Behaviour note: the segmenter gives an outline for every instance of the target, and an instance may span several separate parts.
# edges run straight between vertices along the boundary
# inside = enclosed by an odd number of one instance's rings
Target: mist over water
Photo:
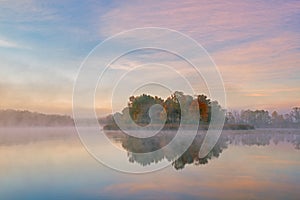
[[[196,199],[245,199],[249,198],[260,199],[264,198],[271,199],[297,199],[300,194],[298,188],[300,181],[299,167],[300,163],[300,131],[293,129],[267,129],[236,131],[223,131],[217,145],[205,159],[198,159],[198,152],[204,132],[198,134],[190,148],[181,156],[175,160],[164,155],[150,159],[142,160],[133,152],[143,152],[152,150],[148,148],[159,148],[170,140],[173,133],[169,130],[168,135],[164,134],[148,138],[144,141],[125,136],[120,131],[108,131],[106,134],[113,144],[127,152],[123,154],[113,154],[109,152],[104,152],[114,159],[119,160],[125,159],[133,165],[145,166],[170,159],[170,166],[156,172],[139,175],[130,175],[114,171],[98,162],[89,155],[81,143],[74,127],[64,128],[51,128],[0,128],[0,166],[1,170],[0,179],[0,199],[142,199],[164,198],[169,199],[179,198]],[[98,141],[100,147],[103,142]]]

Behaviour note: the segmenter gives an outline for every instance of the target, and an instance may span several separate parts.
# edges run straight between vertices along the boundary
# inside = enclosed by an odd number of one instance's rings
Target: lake
[[[198,152],[204,138],[203,134],[198,134],[192,144],[183,155],[160,154],[150,157],[140,157],[139,154],[160,149],[173,139],[173,134],[163,134],[144,140],[126,136],[116,131],[106,133],[112,144],[125,153],[101,152],[121,166],[131,165],[138,168],[145,168],[165,163],[170,164],[158,171],[139,174],[124,173],[110,168],[104,165],[91,156],[81,142],[74,128],[0,128],[0,199],[41,199],[45,200],[66,199],[78,200],[101,199],[299,199],[300,195],[300,130],[266,129],[235,131],[224,131],[212,151],[204,158],[198,158]],[[97,141],[100,148],[102,141]]]

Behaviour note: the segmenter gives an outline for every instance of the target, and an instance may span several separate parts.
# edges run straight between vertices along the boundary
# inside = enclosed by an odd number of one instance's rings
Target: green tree
[[[129,107],[129,112],[130,116],[135,123],[142,125],[146,125],[150,123],[149,109],[150,109],[152,105],[158,104],[162,106],[164,101],[160,98],[156,97],[158,96],[153,97],[149,95],[144,94],[137,97],[132,96],[132,97],[129,98],[128,109]],[[159,117],[160,113],[153,113],[159,115],[156,117]]]

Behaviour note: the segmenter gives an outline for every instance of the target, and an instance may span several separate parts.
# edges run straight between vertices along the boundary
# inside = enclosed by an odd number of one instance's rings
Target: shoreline
[[[255,127],[251,125],[243,124],[224,124],[222,130],[255,130]],[[120,130],[120,128],[115,124],[106,124],[108,125],[103,125],[103,130]],[[174,125],[170,124],[166,125],[165,125],[162,130],[178,130],[179,126],[178,124]],[[198,130],[208,130],[209,126],[208,124],[201,124],[198,126]],[[187,130],[191,130],[191,125],[187,124],[182,124],[183,128]],[[128,124],[125,128],[125,130],[137,130],[135,129],[129,125]],[[150,128],[144,128],[150,130],[152,129]],[[215,127],[209,127],[213,129]],[[215,128],[219,129],[218,127]]]

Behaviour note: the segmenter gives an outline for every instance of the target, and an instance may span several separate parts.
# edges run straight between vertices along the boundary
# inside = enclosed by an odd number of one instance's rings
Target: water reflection
[[[107,199],[225,199],[299,199],[300,193],[299,189],[300,179],[299,167],[300,163],[299,150],[300,132],[285,130],[225,131],[222,135],[218,144],[206,160],[208,164],[202,165],[205,160],[197,158],[197,152],[200,147],[203,135],[199,134],[190,148],[186,153],[177,159],[168,152],[164,152],[164,155],[157,155],[153,158],[147,158],[138,163],[142,159],[132,153],[116,154],[109,152],[104,152],[113,159],[120,161],[121,166],[124,159],[127,164],[129,159],[133,161],[130,165],[141,167],[142,163],[152,165],[156,163],[169,158],[174,165],[158,171],[141,175],[126,174],[117,172],[102,165],[90,156],[83,146],[74,128],[11,128],[9,129],[0,129],[0,199],[20,199],[24,200],[41,199],[45,200],[62,199],[94,200]],[[130,149],[135,152],[147,152],[167,144],[172,137],[172,133],[161,135],[143,142],[127,137],[119,132],[107,132],[111,140],[122,149]],[[175,166],[179,168],[184,166],[184,170],[174,170]],[[99,141],[98,146],[105,145]]]
[[[145,156],[142,153],[152,152],[162,148],[168,144],[174,137],[176,133],[174,132],[162,132],[153,137],[145,138],[138,138],[127,135],[119,131],[115,132],[107,131],[106,133],[108,137],[121,144],[121,145],[128,153],[129,162],[137,163],[143,166],[150,165],[161,161],[165,159],[171,162],[173,167],[177,170],[182,169],[188,164],[199,165],[203,165],[208,164],[211,159],[219,157],[224,150],[228,148],[228,145],[259,146],[266,146],[272,144],[276,145],[280,143],[286,143],[293,146],[296,149],[300,150],[300,134],[299,130],[263,130],[261,131],[224,131],[219,139],[217,143],[207,156],[200,158],[198,154],[206,133],[204,132],[199,132],[191,145],[182,155],[175,155],[171,152],[159,151],[161,152]]]

